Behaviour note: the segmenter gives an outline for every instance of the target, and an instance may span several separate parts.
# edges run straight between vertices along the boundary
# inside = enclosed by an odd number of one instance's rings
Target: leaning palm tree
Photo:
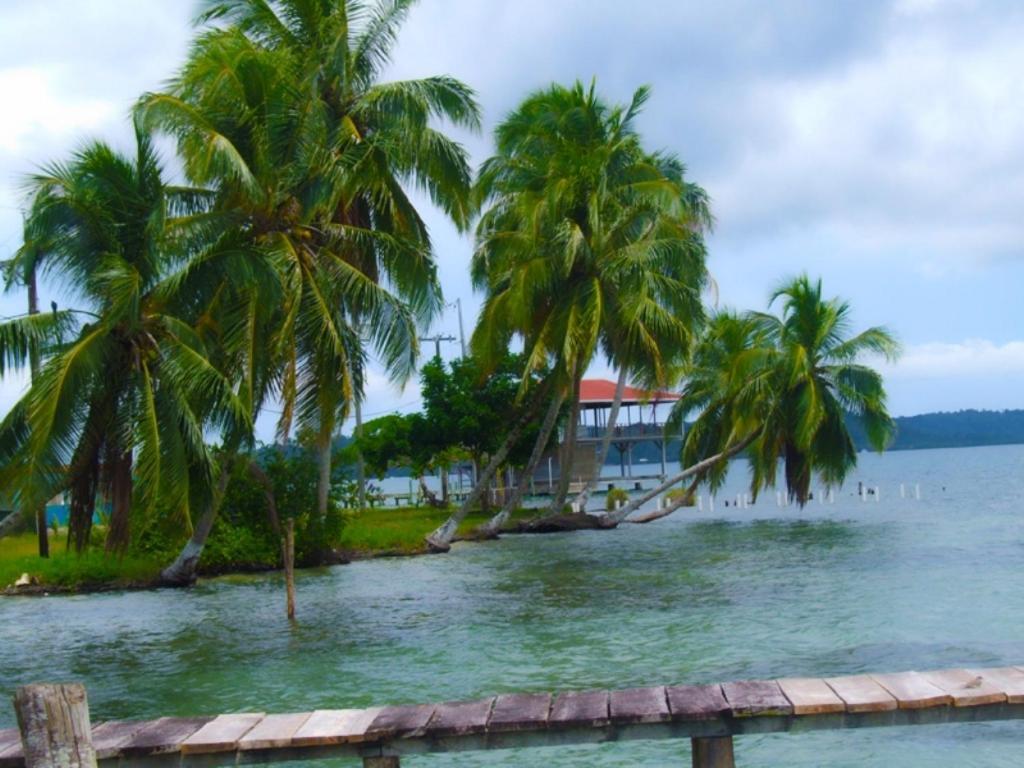
[[[601,350],[619,370],[640,371],[664,386],[690,346],[703,317],[700,296],[706,277],[701,230],[709,220],[704,192],[684,181],[682,164],[672,156],[645,152],[633,123],[649,95],[646,88],[639,89],[628,106],[612,107],[579,82],[570,88],[556,85],[532,95],[496,130],[497,153],[482,165],[475,191],[477,205],[485,209],[478,224],[473,279],[487,294],[474,337],[494,349],[504,348],[514,336],[524,340],[529,366],[553,365],[552,395],[570,403],[564,434],[558,486],[550,510],[559,514],[568,495],[579,414],[579,387],[594,356]],[[454,527],[448,522],[428,539],[437,548]],[[559,404],[551,402],[545,424],[550,429]],[[547,444],[543,430],[537,445]],[[465,516],[468,503],[455,516]]]
[[[468,88],[447,76],[405,82],[379,83],[409,2],[366,4],[352,0],[322,0],[318,2],[233,0],[204,3],[198,22],[219,24],[202,34],[170,93],[145,97],[142,108],[149,119],[177,133],[190,175],[217,183],[224,192],[224,205],[236,210],[259,248],[272,250],[281,262],[288,298],[277,339],[284,354],[279,384],[284,407],[278,430],[286,436],[296,420],[316,434],[321,464],[319,507],[326,511],[331,439],[360,390],[365,351],[355,328],[364,327],[398,381],[411,375],[417,351],[416,322],[427,323],[441,307],[441,294],[427,230],[405,187],[419,186],[461,227],[466,223],[469,173],[464,150],[430,125],[434,117],[475,129],[479,113]]]
[[[87,545],[98,495],[109,500],[110,510],[106,549],[121,554],[129,544],[131,512],[144,518],[158,510],[189,524],[193,491],[201,495],[210,477],[211,459],[203,440],[204,430],[217,427],[250,428],[249,414],[223,375],[207,360],[207,350],[183,315],[174,289],[190,262],[189,238],[179,238],[174,228],[178,216],[190,217],[206,203],[204,192],[166,186],[149,136],[137,127],[135,156],[126,158],[102,143],[89,144],[67,163],[52,166],[30,179],[34,198],[30,226],[48,244],[43,271],[54,276],[80,308],[18,318],[0,325],[0,357],[7,365],[24,365],[35,347],[42,353],[39,375],[0,426],[0,463],[4,482],[12,482],[24,504],[36,506],[63,489],[70,494],[69,545],[80,551]]]
[[[893,359],[900,353],[897,342],[883,327],[873,327],[850,337],[850,305],[837,299],[823,300],[821,283],[802,276],[783,285],[772,295],[772,303],[782,299],[782,314],[749,313],[741,318],[725,315],[711,327],[714,334],[700,348],[694,373],[674,413],[676,425],[689,412],[699,414],[684,443],[682,462],[688,468],[608,517],[609,524],[619,523],[652,497],[689,478],[708,481],[714,489],[722,482],[727,460],[745,450],[751,461],[751,493],[774,486],[781,461],[788,495],[802,506],[809,498],[811,480],[816,474],[826,486],[840,485],[856,463],[856,451],[845,420],[849,414],[862,420],[871,447],[882,451],[891,437],[894,423],[887,411],[882,375],[861,360],[867,354]],[[682,499],[664,511],[670,512],[682,504]]]

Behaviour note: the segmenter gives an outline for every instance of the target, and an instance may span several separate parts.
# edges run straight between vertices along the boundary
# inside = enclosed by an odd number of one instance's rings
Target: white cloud
[[[999,344],[983,339],[969,339],[958,343],[936,342],[913,345],[907,348],[898,362],[881,366],[888,377],[904,379],[964,378],[1024,375],[1024,341],[1017,340]],[[1019,405],[1024,406],[1024,394]]]

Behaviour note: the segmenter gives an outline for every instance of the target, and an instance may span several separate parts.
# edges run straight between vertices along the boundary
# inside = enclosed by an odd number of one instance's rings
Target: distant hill
[[[995,445],[1024,443],[1024,410],[987,411],[983,410],[964,410],[955,412],[939,412],[896,418],[897,435],[889,450],[898,450]],[[868,448],[862,427],[856,419],[850,419],[850,429],[858,448]]]

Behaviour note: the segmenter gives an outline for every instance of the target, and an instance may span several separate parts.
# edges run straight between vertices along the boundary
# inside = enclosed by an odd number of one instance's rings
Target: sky
[[[912,0],[678,2],[665,0],[624,3],[605,0],[421,0],[402,29],[388,79],[452,74],[475,88],[485,119],[480,134],[455,133],[477,164],[489,154],[493,127],[529,93],[552,82],[592,81],[609,101],[626,102],[640,84],[653,89],[638,126],[647,146],[677,153],[687,165],[689,178],[709,191],[717,224],[709,239],[709,267],[717,285],[720,306],[763,310],[775,285],[802,272],[823,279],[825,292],[851,302],[855,328],[883,324],[899,338],[905,350],[899,363],[883,365],[894,415],[969,408],[1024,408],[1024,78],[1024,5],[1018,3]],[[126,148],[130,145],[128,113],[138,94],[156,89],[176,70],[187,50],[195,5],[187,0],[0,0],[0,259],[19,247],[26,175],[96,137]],[[472,244],[425,203],[447,301],[461,300],[467,335],[480,304],[467,275]],[[400,391],[375,369],[369,380],[364,416],[415,409],[420,401],[415,380]],[[10,375],[0,382],[0,412],[6,411],[24,389],[24,379]],[[0,297],[0,316],[24,312],[25,295],[16,292]],[[451,307],[430,332],[459,336],[457,313]],[[260,419],[261,438],[272,436],[272,415]],[[444,357],[458,356],[458,342],[442,342]],[[43,285],[41,306],[62,298]],[[599,360],[589,375],[613,377]]]

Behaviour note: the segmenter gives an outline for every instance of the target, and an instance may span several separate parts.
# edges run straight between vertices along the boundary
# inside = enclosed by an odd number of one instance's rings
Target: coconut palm
[[[680,357],[688,349],[703,316],[699,297],[706,278],[700,229],[709,220],[704,192],[684,181],[682,164],[671,155],[645,152],[633,123],[649,95],[646,87],[637,90],[628,106],[610,106],[597,95],[593,84],[588,89],[578,82],[570,88],[553,85],[528,97],[496,130],[496,153],[481,166],[474,192],[476,206],[483,210],[477,228],[472,275],[487,296],[473,337],[474,353],[486,360],[495,356],[518,336],[526,348],[528,371],[551,365],[548,396],[570,402],[563,443],[560,480],[550,509],[560,513],[568,492],[579,413],[579,386],[584,374],[596,354],[602,350],[614,366],[643,373],[660,383],[667,383]],[[447,523],[427,539],[439,549],[475,500],[471,496]],[[505,457],[498,452],[479,481],[484,485]],[[551,402],[545,424],[551,428],[560,403]]]
[[[189,525],[191,500],[208,486],[212,461],[203,440],[204,428],[250,429],[249,414],[223,375],[210,363],[202,341],[183,317],[174,289],[189,263],[189,238],[176,234],[177,217],[194,215],[206,203],[203,191],[169,187],[163,182],[160,165],[147,133],[137,128],[134,157],[122,156],[103,143],[91,143],[65,164],[55,164],[30,180],[34,200],[29,227],[47,244],[42,266],[81,308],[26,316],[0,325],[0,355],[5,367],[25,365],[37,347],[43,360],[30,389],[0,425],[0,461],[4,481],[11,482],[25,505],[41,504],[60,490],[70,491],[69,543],[80,551],[87,544],[98,494],[110,501],[107,551],[123,552],[130,540],[130,514],[134,509],[143,519],[158,509]]]
[[[479,115],[469,88],[446,76],[406,82],[378,83],[409,3],[366,4],[342,0],[314,2],[206,2],[199,21],[217,23],[197,39],[187,63],[167,93],[145,96],[140,108],[146,120],[176,134],[189,178],[219,188],[218,210],[234,216],[249,248],[270,256],[277,265],[285,296],[275,312],[277,325],[268,343],[277,356],[275,386],[283,406],[278,428],[282,439],[296,426],[315,435],[320,461],[319,512],[327,512],[332,437],[355,399],[360,398],[368,348],[357,329],[365,329],[369,344],[398,382],[412,373],[418,349],[416,325],[429,322],[443,304],[428,232],[406,188],[421,188],[460,226],[466,225],[469,172],[464,150],[430,124],[435,117],[475,129]]]
[[[898,344],[884,328],[874,327],[850,336],[850,305],[837,299],[823,300],[821,282],[801,276],[783,285],[772,296],[771,303],[782,300],[782,316],[751,312],[741,318],[725,316],[711,327],[714,333],[701,347],[693,375],[675,411],[676,421],[697,409],[699,415],[685,440],[682,461],[689,468],[609,517],[611,522],[620,522],[644,502],[684,479],[696,476],[716,487],[724,476],[726,460],[746,449],[751,462],[751,491],[755,496],[760,490],[774,486],[781,461],[788,496],[802,506],[809,500],[811,480],[816,474],[826,486],[840,485],[856,463],[856,451],[845,421],[850,414],[862,420],[871,447],[882,451],[891,437],[894,423],[887,411],[882,375],[861,360],[867,354],[893,359],[899,354]]]

